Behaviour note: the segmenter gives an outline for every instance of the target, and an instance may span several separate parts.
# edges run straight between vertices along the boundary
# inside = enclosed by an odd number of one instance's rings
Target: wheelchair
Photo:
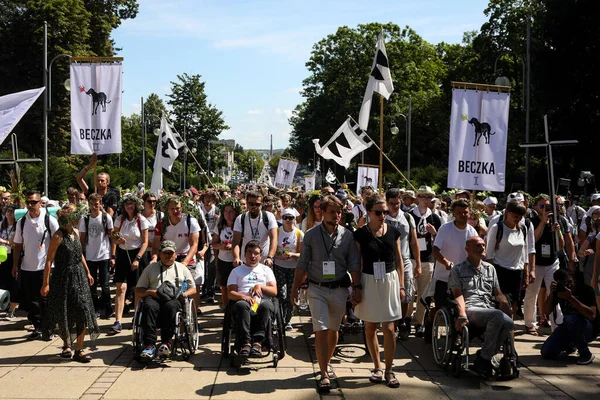
[[[449,297],[447,303],[435,310],[431,332],[431,340],[434,358],[437,364],[446,369],[450,368],[452,375],[457,378],[472,365],[469,344],[474,339],[482,339],[485,328],[466,325],[460,333],[455,328],[455,322],[458,317],[457,302]],[[511,380],[519,377],[518,356],[514,344],[514,332],[511,332],[505,343],[501,344],[501,352],[492,359],[493,377],[497,380]]]
[[[222,332],[221,345],[221,350],[224,357],[229,359],[231,367],[238,368],[251,360],[254,360],[259,363],[271,355],[273,367],[277,367],[279,361],[285,357],[287,346],[287,342],[285,334],[285,325],[281,308],[277,297],[268,298],[273,302],[274,310],[271,314],[267,328],[267,333],[263,343],[262,342],[263,353],[261,357],[249,358],[238,356],[239,349],[236,348],[235,339],[235,318],[233,310],[234,301],[230,301],[225,309],[224,318],[224,324]],[[263,301],[267,300],[266,297]]]
[[[199,327],[195,301],[188,297],[183,305],[182,309],[176,313],[175,322],[176,327],[173,339],[171,357],[175,358],[180,355],[183,360],[187,361],[191,355],[195,353],[198,347],[199,341]],[[143,309],[143,300],[137,303],[132,323],[132,339],[134,350],[135,358],[141,362],[140,354],[144,350],[142,321]]]

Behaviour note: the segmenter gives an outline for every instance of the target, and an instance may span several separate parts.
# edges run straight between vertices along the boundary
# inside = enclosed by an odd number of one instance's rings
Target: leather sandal
[[[63,346],[62,349],[62,351],[59,356],[62,358],[69,358],[69,360],[72,356],[72,352],[70,346]]]
[[[251,349],[250,352],[250,356],[253,357],[262,357],[262,347],[260,343],[257,342],[253,344]]]
[[[91,361],[91,357],[85,353],[83,349],[79,349],[81,350],[76,350],[74,355],[72,360],[83,363],[88,363]]]
[[[375,383],[379,383],[383,382],[384,376],[384,370],[380,368],[375,368],[371,370],[371,375],[369,379],[370,382]],[[382,374],[378,374],[379,371]]]
[[[337,378],[334,370],[331,364],[328,363],[327,366],[327,374],[328,378],[333,379]]]
[[[243,345],[239,353],[240,356],[247,357],[250,355],[251,348],[250,344]]]
[[[318,387],[318,392],[321,394],[326,394],[330,393],[331,389],[331,384],[330,380],[326,375],[319,380]]]

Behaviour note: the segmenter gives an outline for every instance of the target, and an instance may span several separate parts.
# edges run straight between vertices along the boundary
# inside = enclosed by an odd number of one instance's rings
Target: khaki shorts
[[[308,301],[312,318],[313,329],[316,333],[318,331],[329,330],[338,331],[343,317],[346,310],[346,304],[349,294],[349,290],[345,288],[330,289],[326,287],[320,287],[316,285],[310,284],[307,293]]]

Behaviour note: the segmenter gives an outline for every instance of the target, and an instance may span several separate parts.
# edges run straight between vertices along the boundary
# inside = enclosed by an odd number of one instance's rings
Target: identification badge
[[[427,246],[427,243],[425,237],[421,237],[423,238],[417,238],[418,244],[420,251],[422,251],[426,250]]]
[[[374,279],[377,280],[385,280],[386,273],[386,269],[385,262],[375,262],[373,263],[374,275]]]
[[[549,258],[551,254],[551,247],[550,245],[542,244],[541,249],[542,257],[547,258]]]
[[[322,266],[323,268],[323,279],[334,279],[335,277],[335,261],[325,261]]]

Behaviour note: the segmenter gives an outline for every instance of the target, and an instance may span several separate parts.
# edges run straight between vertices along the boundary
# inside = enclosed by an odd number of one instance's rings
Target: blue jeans
[[[559,355],[566,347],[572,343],[577,349],[581,356],[589,356],[590,352],[588,347],[588,343],[593,340],[593,328],[590,321],[580,315],[568,315],[564,317],[563,324],[557,326],[557,327],[548,339],[543,344],[541,351],[542,357],[552,359]]]
[[[480,328],[484,329],[484,342],[481,351],[481,357],[486,360],[491,360],[493,356],[497,353],[501,345],[505,343],[508,338],[510,333],[514,328],[514,324],[511,318],[507,316],[504,312],[498,309],[492,309],[473,307],[468,307],[466,312],[469,323]]]

